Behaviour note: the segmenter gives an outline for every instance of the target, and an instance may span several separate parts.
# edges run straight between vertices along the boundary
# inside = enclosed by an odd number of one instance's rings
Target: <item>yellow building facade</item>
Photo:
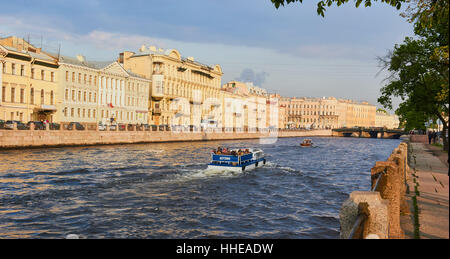
[[[286,126],[289,128],[303,128],[326,129],[331,129],[345,127],[375,127],[376,107],[366,102],[357,102],[350,100],[337,99],[333,97],[323,98],[289,98],[283,97],[279,103],[286,106],[286,115],[287,119]]]
[[[282,98],[282,102],[286,107],[287,124],[289,128],[304,128],[327,129],[338,128],[338,119],[339,115],[337,112],[337,100],[332,97],[328,98]]]
[[[370,104],[366,102],[355,102],[351,100],[339,100],[338,108],[340,117],[339,116],[339,121],[340,127],[345,127],[349,128],[354,127],[375,127],[376,106]]]
[[[220,66],[216,65],[212,67],[195,61],[193,57],[183,58],[179,52],[175,49],[167,50],[160,49],[153,46],[148,47],[143,46],[136,52],[121,52],[118,60],[126,70],[152,80],[152,85],[150,93],[149,114],[149,123],[157,125],[191,125],[199,125],[202,119],[209,116],[205,112],[206,108],[201,106],[209,99],[212,106],[216,107],[221,104],[221,84],[222,70]]]
[[[18,120],[23,122],[47,120],[51,122],[57,121],[56,114],[57,110],[58,90],[58,76],[57,78],[58,64],[56,58],[41,51],[41,49],[35,47],[22,39],[16,37],[0,38],[0,52],[2,80],[1,79],[0,106],[0,119],[5,120]]]
[[[395,129],[399,128],[399,119],[397,115],[392,115],[386,112],[382,111],[378,111],[376,112],[375,123],[375,127],[381,127],[389,129]]]
[[[58,102],[58,116],[59,122],[64,123],[76,122],[92,124],[98,124],[98,85],[99,71],[96,66],[87,62],[84,57],[80,56],[73,58],[64,56],[59,58],[59,87],[58,85],[60,99]]]
[[[99,123],[106,125],[121,123],[126,124],[148,124],[148,105],[151,81],[127,71],[117,62],[88,62],[84,56],[73,57],[60,57],[59,64],[59,91],[61,98],[59,103],[58,114],[59,121],[63,123],[76,122],[95,125]]]

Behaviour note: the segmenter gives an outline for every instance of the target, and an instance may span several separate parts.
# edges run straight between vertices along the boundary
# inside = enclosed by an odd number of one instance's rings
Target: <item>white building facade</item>
[[[113,123],[142,124],[148,124],[148,119],[149,97],[151,84],[151,80],[143,78],[125,70],[120,63],[115,62],[100,70],[98,87],[99,99],[98,103],[99,109],[99,117],[101,122],[106,124]]]

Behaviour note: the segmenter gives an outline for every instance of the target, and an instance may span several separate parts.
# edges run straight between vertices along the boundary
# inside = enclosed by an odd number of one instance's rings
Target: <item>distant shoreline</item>
[[[250,133],[246,132],[238,133],[228,133],[224,132],[220,133],[200,133],[188,132],[182,133],[150,131],[119,132],[97,131],[25,131],[13,130],[15,131],[2,130],[0,133],[0,150],[16,150],[29,149],[71,147],[81,147],[113,145],[140,144],[160,143],[183,142],[194,142],[209,141],[232,140],[257,139],[264,139],[269,140],[275,138],[304,137],[332,137],[332,130],[285,131],[272,132],[273,136],[268,133]]]

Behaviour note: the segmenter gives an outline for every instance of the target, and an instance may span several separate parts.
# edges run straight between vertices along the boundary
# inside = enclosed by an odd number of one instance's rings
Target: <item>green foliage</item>
[[[337,6],[341,6],[341,5],[349,2],[349,0],[322,0],[317,3],[317,13],[323,17],[326,10],[326,7],[331,7],[335,2]],[[277,9],[281,6],[284,6],[296,2],[303,3],[303,0],[271,0]],[[407,0],[379,0],[381,2],[384,3],[388,4],[399,9],[401,8],[401,4]],[[358,8],[361,4],[363,1],[365,7],[369,7],[373,4],[371,3],[378,1],[378,0],[354,0],[355,4],[355,7]]]
[[[416,40],[407,37],[403,44],[395,46],[393,52],[383,61],[391,75],[388,79],[388,84],[381,89],[382,95],[379,99],[379,102],[386,107],[392,109],[391,96],[399,97],[407,101],[399,111],[405,115],[406,107],[431,115],[438,116],[437,113],[441,114],[443,113],[448,114],[448,93],[445,97],[440,96],[445,90],[445,85],[448,81],[448,68],[442,68],[439,62],[431,58],[436,47],[436,43],[427,39],[420,39]]]
[[[413,4],[409,6],[403,16],[408,17],[410,22],[414,22],[414,31],[418,38],[414,39],[407,37],[402,44],[395,46],[393,51],[380,60],[383,65],[391,74],[387,79],[388,83],[381,89],[381,95],[378,101],[385,107],[392,108],[391,98],[394,96],[399,97],[403,100],[396,112],[406,129],[424,128],[426,122],[439,119],[442,123],[444,130],[448,129],[449,123],[448,119],[449,113],[449,9],[449,0],[412,0]],[[444,149],[448,151],[448,139],[443,135]]]
[[[449,96],[449,0],[353,0],[357,9],[363,2],[365,7],[371,6],[373,2],[383,2],[400,10],[402,3],[409,3],[407,10],[401,15],[408,18],[410,22],[414,23],[414,31],[418,39],[406,38],[402,44],[395,46],[393,51],[384,58],[380,58],[383,67],[391,73],[387,79],[387,83],[381,90],[381,95],[377,101],[386,108],[392,109],[392,97],[401,97],[402,102],[396,112],[406,129],[425,128],[425,123],[431,119],[439,119],[443,123],[444,131],[448,128],[449,104],[448,100]],[[317,4],[317,13],[323,17],[326,9],[334,4],[338,6],[348,3],[350,0],[320,0]],[[271,0],[276,8],[293,3],[303,3],[303,0]],[[448,151],[448,141],[444,135],[444,149]]]
[[[407,101],[400,104],[398,109],[397,109],[396,113],[399,117],[400,122],[403,127],[406,131],[417,129],[427,130],[425,124],[428,120],[428,115],[424,112],[415,110],[414,104],[409,101]]]

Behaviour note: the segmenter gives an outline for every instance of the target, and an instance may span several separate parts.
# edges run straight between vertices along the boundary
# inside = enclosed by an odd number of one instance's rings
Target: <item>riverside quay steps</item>
[[[0,149],[15,149],[28,148],[51,147],[75,146],[107,145],[149,143],[172,142],[207,141],[222,140],[251,139],[266,138],[269,140],[276,138],[301,137],[328,137],[332,136],[331,130],[319,130],[264,132],[223,132],[219,133],[215,132],[183,132],[161,131],[108,131],[86,130],[81,131],[71,130],[0,130]]]

